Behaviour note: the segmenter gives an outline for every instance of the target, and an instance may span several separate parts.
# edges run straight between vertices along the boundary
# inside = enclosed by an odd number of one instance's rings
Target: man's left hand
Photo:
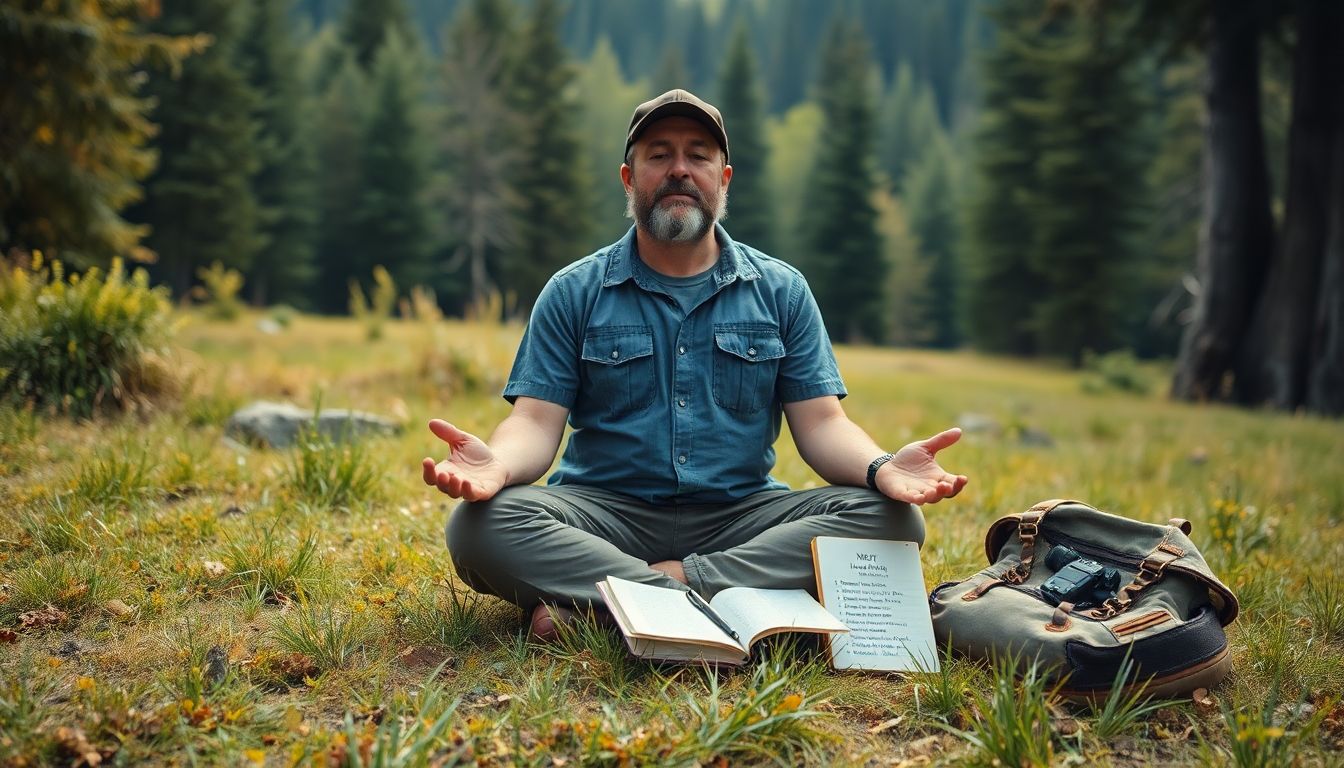
[[[910,443],[895,453],[893,458],[879,468],[875,480],[878,490],[890,498],[915,504],[929,504],[957,495],[967,483],[967,476],[947,473],[935,460],[936,453],[954,444],[961,438],[960,428],[952,428],[926,439]]]

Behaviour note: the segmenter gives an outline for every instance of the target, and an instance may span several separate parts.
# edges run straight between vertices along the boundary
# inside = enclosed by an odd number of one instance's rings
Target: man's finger
[[[422,460],[422,474],[425,484],[432,486],[436,484],[437,477],[436,462],[431,457],[427,457]]]
[[[955,427],[939,433],[923,441],[924,447],[932,454],[942,450],[956,443],[960,439],[962,432],[960,428]]]
[[[471,435],[459,429],[450,423],[441,419],[431,419],[428,424],[430,431],[441,440],[453,446],[457,445],[471,437]]]

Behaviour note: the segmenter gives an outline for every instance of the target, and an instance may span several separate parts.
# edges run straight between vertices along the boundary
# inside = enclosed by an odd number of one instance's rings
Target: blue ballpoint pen
[[[719,628],[734,640],[740,643],[741,641],[739,634],[700,597],[697,593],[689,589],[686,593],[691,604]]]

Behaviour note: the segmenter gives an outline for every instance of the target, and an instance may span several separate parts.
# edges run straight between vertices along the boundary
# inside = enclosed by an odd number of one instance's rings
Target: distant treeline
[[[369,286],[375,267],[384,265],[402,291],[425,285],[451,314],[494,294],[522,318],[550,273],[617,237],[629,226],[617,174],[626,124],[634,105],[670,87],[687,86],[723,108],[736,166],[726,224],[733,236],[797,265],[806,273],[836,340],[981,349],[1082,361],[1086,352],[1130,348],[1145,356],[1174,354],[1195,293],[1191,290],[1205,181],[1201,175],[1204,57],[1198,46],[1159,46],[1144,25],[1198,15],[1197,3],[1135,5],[1044,0],[451,0],[215,0],[141,5],[137,13],[110,1],[24,14],[25,22],[0,29],[68,28],[71,16],[107,37],[116,18],[135,16],[142,52],[128,56],[125,44],[99,47],[130,119],[108,134],[129,152],[115,168],[121,186],[87,183],[74,151],[41,142],[42,129],[95,132],[76,109],[39,115],[30,100],[4,100],[34,154],[57,151],[56,160],[0,177],[20,179],[27,197],[2,186],[0,247],[56,250],[77,266],[121,253],[154,253],[153,276],[186,297],[209,264],[240,270],[250,301],[327,312],[347,311],[352,279]],[[1263,127],[1270,161],[1283,158],[1289,111],[1289,46],[1270,43],[1263,59]],[[79,64],[22,34],[4,42],[14,77],[68,70],[77,89]],[[90,234],[66,208],[97,212],[107,224]],[[1275,174],[1269,192],[1281,201],[1282,175]]]

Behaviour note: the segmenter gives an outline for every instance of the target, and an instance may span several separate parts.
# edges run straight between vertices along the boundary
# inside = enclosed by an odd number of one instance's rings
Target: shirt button
[[[612,359],[618,359],[619,357],[619,351],[615,350],[613,350],[610,355]]]
[[[679,355],[684,355],[686,351],[686,349],[684,345],[680,346],[679,345],[677,350]]]
[[[677,462],[681,464],[685,464],[687,462],[687,458],[685,454],[678,456]]]
[[[754,356],[758,353],[757,352],[756,348],[752,347],[750,347],[747,351],[748,355],[750,356]]]
[[[678,400],[678,403],[679,407],[685,408],[687,405],[687,400],[683,398]]]

